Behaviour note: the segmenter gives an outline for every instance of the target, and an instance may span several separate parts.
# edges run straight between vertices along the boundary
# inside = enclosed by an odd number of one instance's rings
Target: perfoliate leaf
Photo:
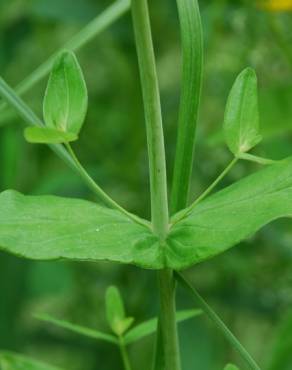
[[[136,326],[127,332],[124,338],[125,344],[129,344],[137,341],[147,336],[152,334],[156,332],[157,326],[157,318],[153,318],[151,319],[146,321]],[[180,311],[176,313],[176,319],[178,323],[179,323],[199,315],[203,312],[201,310],[197,310],[191,309],[193,310],[186,310]]]
[[[87,260],[91,261],[106,260],[137,265],[144,268],[159,269],[166,267],[180,270],[215,256],[221,253],[249,237],[269,222],[282,217],[291,217],[292,213],[292,157],[270,166],[236,183],[199,203],[182,218],[180,212],[173,217],[169,233],[164,242],[159,242],[159,238],[145,225],[137,223],[120,212],[102,207],[90,202],[50,196],[25,196],[13,191],[6,191],[0,194],[0,247],[6,251],[26,258],[47,260],[56,259]]]
[[[34,316],[40,320],[57,326],[75,333],[81,335],[92,338],[93,339],[100,340],[115,344],[118,344],[117,338],[114,336],[110,334],[104,333],[93,329],[78,325],[72,323],[64,320],[57,319],[47,314],[39,314]]]
[[[266,224],[278,218],[292,216],[292,157],[265,168],[230,186],[201,202],[183,219],[172,227],[166,243],[166,251],[167,264],[174,269],[182,269],[217,255],[252,235]],[[179,214],[173,217],[173,222],[179,218]]]
[[[28,357],[14,353],[5,351],[1,351],[3,352],[0,352],[0,369],[3,370],[61,370],[61,369],[32,359]]]
[[[36,143],[55,144],[66,143],[74,141],[78,139],[78,136],[75,134],[70,132],[66,132],[51,128],[33,127],[27,127],[24,131],[24,135],[26,140],[31,143]]]
[[[106,260],[138,265],[147,268],[158,269],[163,267],[163,254],[159,246],[158,239],[147,226],[140,225],[118,211],[112,210],[87,201],[50,196],[25,196],[14,191],[6,191],[0,194],[0,248],[6,251],[26,258],[43,260],[62,259],[95,261]]]
[[[232,364],[229,364],[225,366],[224,370],[238,370],[240,369],[236,366]]]
[[[261,141],[261,137],[259,134],[259,116],[258,105],[257,82],[257,78],[254,70],[250,68],[246,68],[238,76],[232,88],[227,101],[224,120],[224,130],[226,142],[229,148],[234,155],[237,156],[241,153],[247,152]]]
[[[86,86],[81,69],[73,52],[65,51],[56,58],[48,83],[44,99],[43,110],[45,123],[47,127],[57,129],[61,131],[68,132],[78,135],[83,124],[87,110],[88,99]]]

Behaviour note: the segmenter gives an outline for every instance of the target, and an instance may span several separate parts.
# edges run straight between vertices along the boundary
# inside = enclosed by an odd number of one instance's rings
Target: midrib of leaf
[[[243,100],[241,100],[245,103],[241,105],[240,108],[240,129],[239,144],[239,148],[240,152],[245,152],[245,142],[241,142],[241,138],[243,137],[242,131],[244,127],[244,125],[242,122],[243,119],[242,119],[244,112],[246,108],[246,96],[247,96],[249,92],[246,90],[249,90],[245,87],[248,86],[248,82],[251,77],[249,75],[248,77],[243,83],[243,90],[242,92],[243,96]],[[250,124],[248,123],[247,123],[248,125]],[[246,141],[246,138],[245,139]]]
[[[65,78],[66,90],[66,104],[65,123],[64,131],[66,132],[68,130],[68,126],[69,124],[68,119],[70,111],[70,93],[68,77],[67,68],[65,68],[65,61],[62,65],[64,77]]]

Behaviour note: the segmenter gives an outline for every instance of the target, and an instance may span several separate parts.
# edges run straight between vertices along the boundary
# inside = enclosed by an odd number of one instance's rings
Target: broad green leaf
[[[34,126],[36,127],[27,127],[24,132],[25,139],[29,142],[32,143],[58,144],[65,143],[77,140],[78,136],[74,133],[66,132],[51,128],[48,128],[44,127],[44,128]]]
[[[28,357],[14,353],[5,351],[1,351],[0,354],[0,369],[3,370],[61,370],[61,369],[32,359]]]
[[[157,318],[153,318],[140,324],[136,326],[127,332],[124,338],[126,344],[129,344],[137,341],[147,336],[152,334],[156,332],[157,326]],[[202,312],[201,310],[185,310],[177,312],[176,317],[178,323],[189,319],[196,316],[200,315]]]
[[[45,123],[47,127],[57,129],[61,131],[68,132],[78,135],[84,121],[87,110],[88,99],[86,86],[81,69],[73,52],[68,51],[64,51],[56,58],[48,83],[44,99],[43,110]]]
[[[258,106],[257,83],[257,78],[254,70],[250,68],[246,68],[238,76],[232,88],[227,101],[224,120],[224,131],[227,144],[232,153],[237,156],[241,153],[247,152],[255,146],[261,141],[261,137],[259,134],[259,115]]]
[[[101,260],[107,260],[136,265],[146,268],[158,269],[164,266],[163,254],[157,238],[148,227],[137,223],[119,211],[109,209],[87,201],[50,196],[25,196],[14,191],[6,191],[0,194],[0,245],[1,249],[25,258],[43,260],[63,259],[96,261]]]
[[[75,333],[95,339],[104,341],[115,344],[118,344],[116,337],[110,334],[105,333],[82,326],[74,324],[70,322],[64,320],[60,320],[46,314],[39,314],[34,316],[40,320],[57,326],[66,329]]]
[[[182,269],[210,258],[219,254],[249,237],[265,225],[278,218],[292,216],[292,157],[265,168],[230,186],[201,202],[183,219],[172,226],[170,233],[166,242],[165,251],[168,265],[175,269]],[[178,213],[173,219],[174,224],[180,215]]]
[[[224,370],[238,370],[240,369],[236,366],[232,364],[229,364],[225,366]]]

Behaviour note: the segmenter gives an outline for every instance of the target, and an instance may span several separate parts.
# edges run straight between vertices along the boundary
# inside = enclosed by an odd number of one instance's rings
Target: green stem
[[[129,10],[130,6],[130,0],[118,0],[111,5],[89,23],[78,33],[71,39],[67,42],[52,55],[32,73],[28,76],[16,86],[16,91],[20,96],[26,92],[45,77],[50,71],[54,61],[59,52],[64,49],[68,49],[74,51],[76,51],[88,43],[96,36],[108,27]],[[2,110],[7,106],[3,102],[0,106],[1,117],[2,116]],[[2,117],[0,120],[2,123]]]
[[[168,210],[166,172],[164,140],[162,122],[160,99],[151,30],[147,0],[132,0],[132,15],[139,65],[145,113],[147,139],[149,158],[151,199],[151,209],[153,230],[159,237],[162,249],[164,246],[164,242],[168,232],[169,215]],[[158,273],[160,297],[161,311],[160,315],[163,317],[161,324],[163,343],[163,349],[165,356],[165,365],[167,370],[180,370],[180,364],[176,323],[175,314],[175,289],[172,271],[168,270],[163,270]]]
[[[162,358],[164,359],[165,367],[166,370],[181,370],[180,355],[177,329],[176,318],[175,290],[175,281],[173,277],[173,271],[169,269],[165,269],[158,273],[159,282],[160,298],[160,307],[161,311],[160,318],[161,332],[163,343],[163,354]]]
[[[163,241],[168,231],[168,211],[167,192],[166,171],[164,141],[162,122],[160,99],[153,46],[147,0],[132,0],[132,14],[139,65],[144,105],[145,116],[148,148],[150,175],[151,207],[153,230]]]
[[[238,161],[240,159],[238,158],[234,158],[224,170],[215,180],[195,201],[187,208],[177,214],[178,215],[173,218],[172,226],[188,215],[194,208],[197,204],[207,197],[224,177],[225,177]]]
[[[248,352],[224,323],[208,304],[201,296],[195,288],[184,278],[182,274],[176,272],[175,277],[180,284],[188,291],[190,292],[195,299],[197,304],[199,305],[206,314],[214,323],[223,334],[225,337],[234,348],[240,354],[242,358],[247,364],[251,370],[261,370],[255,361]]]
[[[119,346],[122,359],[124,367],[124,370],[131,370],[131,366],[129,358],[126,347],[123,337],[119,337]]]
[[[266,158],[265,158],[248,153],[243,153],[238,156],[239,160],[240,159],[249,161],[257,163],[261,165],[269,165],[274,164],[278,161]]]
[[[62,145],[48,145],[52,150],[83,179],[87,186],[96,194],[97,194],[104,203],[111,208],[117,209],[128,217],[134,221],[149,227],[149,223],[130,213],[120,206],[105,193],[94,181],[87,173],[78,161],[76,157],[69,154]],[[42,121],[24,102],[0,76],[0,94],[4,100],[5,99],[7,103],[11,105],[28,124],[43,127],[44,125]]]

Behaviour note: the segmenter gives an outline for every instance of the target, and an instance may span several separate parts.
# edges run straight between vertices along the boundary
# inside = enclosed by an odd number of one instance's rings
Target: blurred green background
[[[104,294],[107,286],[114,284],[119,287],[125,299],[128,313],[136,318],[137,323],[157,314],[158,298],[155,273],[128,266],[106,263],[30,262],[0,253],[0,348],[17,351],[69,370],[122,369],[118,351],[110,346],[77,336],[36,320],[31,315],[44,312],[95,328],[107,330],[104,311]],[[259,78],[261,122],[264,139],[256,154],[278,159],[292,154],[292,12],[270,13],[258,9],[253,1],[204,0],[200,2],[204,29],[205,47],[205,74],[191,194],[193,198],[205,188],[227,164],[231,156],[223,142],[221,130],[224,108],[228,92],[235,77],[247,64],[255,68]],[[86,78],[89,91],[89,111],[81,137],[74,147],[81,161],[102,187],[126,208],[144,217],[149,217],[149,187],[146,142],[138,71],[130,15],[128,14],[77,53]],[[291,221],[280,221],[266,227],[254,237],[224,254],[187,271],[187,275],[261,365],[266,370],[292,370],[292,234]],[[0,73],[13,87],[31,72],[53,52],[110,4],[111,0],[0,0]],[[53,194],[90,199],[95,199],[81,182],[47,147],[27,144],[23,138],[23,121],[11,114],[1,120],[0,135],[0,190],[11,188],[29,194]],[[163,109],[169,183],[171,178],[175,148],[178,106],[180,89],[180,35],[175,0],[148,0],[150,5]],[[202,316],[179,326],[184,370],[220,370],[226,362],[232,361],[242,365],[241,360],[209,320]],[[152,336],[129,348],[135,369],[148,370],[153,340]],[[42,81],[25,95],[25,101],[40,114],[46,81]],[[221,185],[225,186],[258,169],[256,164],[239,163]],[[182,290],[178,290],[178,308],[191,308],[192,303]]]

